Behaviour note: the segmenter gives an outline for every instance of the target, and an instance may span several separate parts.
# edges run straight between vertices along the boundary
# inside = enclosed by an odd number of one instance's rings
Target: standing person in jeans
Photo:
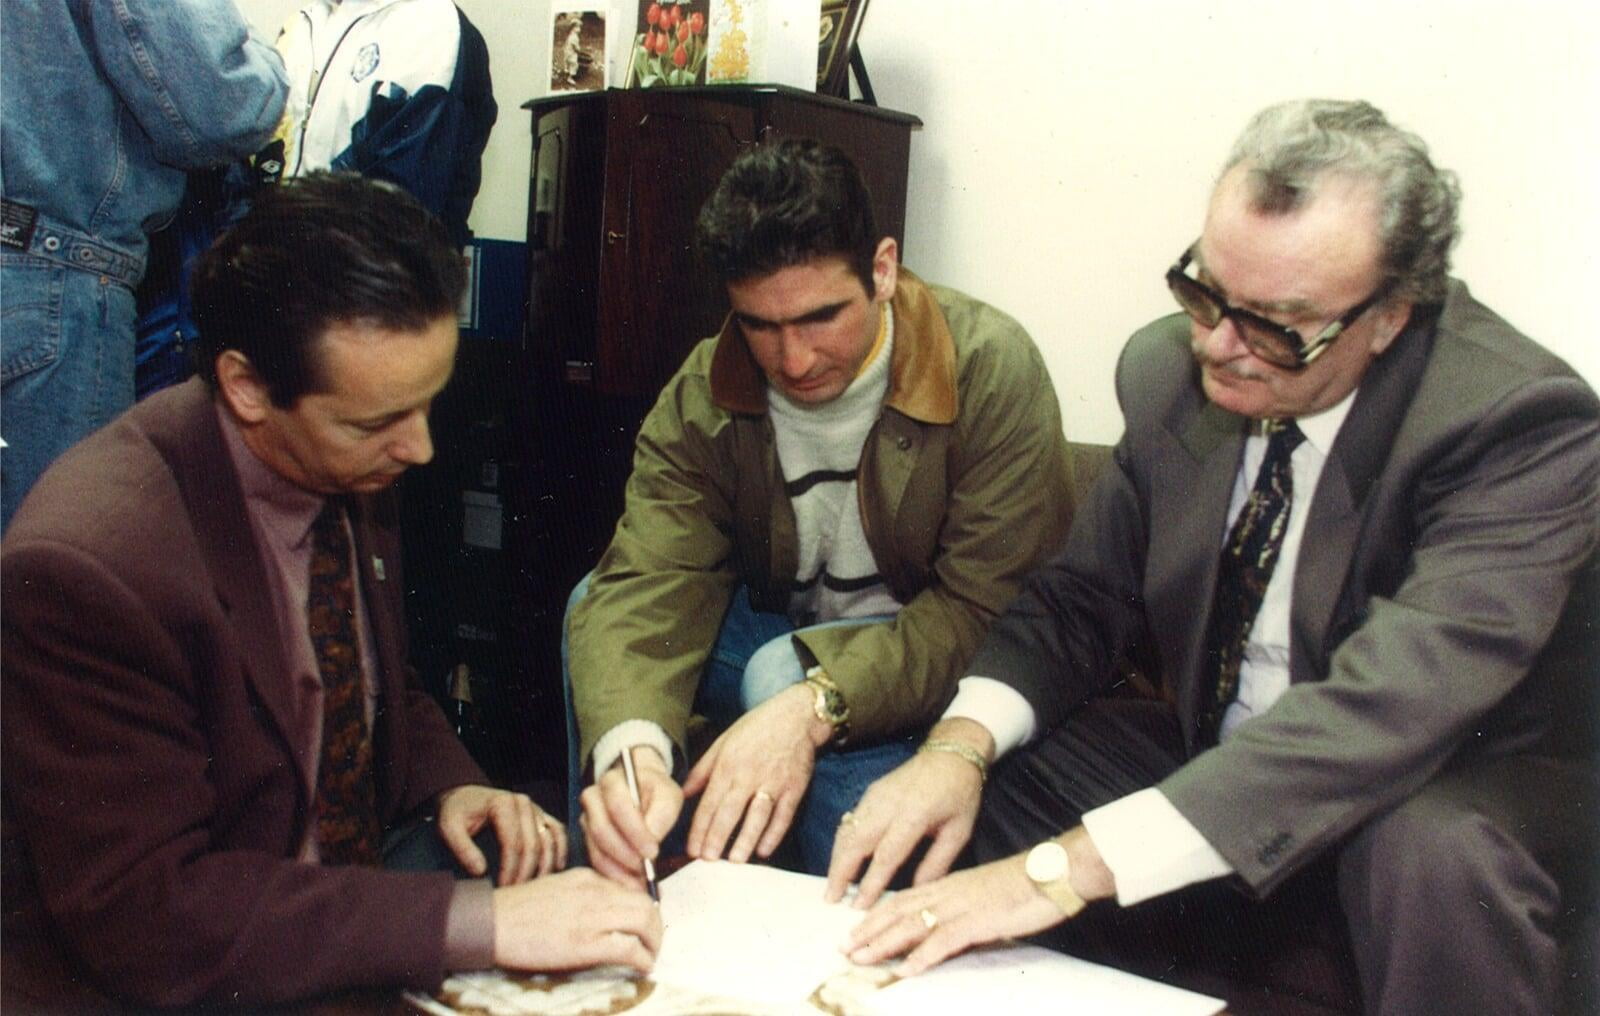
[[[38,476],[62,451],[133,404],[135,288],[144,273],[148,230],[172,214],[183,195],[186,172],[251,153],[269,137],[282,113],[287,86],[280,59],[271,47],[252,38],[231,0],[80,0],[66,3],[8,4],[4,13],[7,51],[0,88],[0,313],[0,435],[7,444],[0,456],[0,526],[6,525]]]
[[[899,267],[896,240],[878,233],[858,170],[840,151],[814,142],[793,140],[751,149],[734,163],[700,213],[696,237],[706,264],[725,284],[733,312],[721,332],[693,350],[642,425],[623,517],[594,574],[575,594],[567,626],[570,687],[577,725],[574,791],[589,762],[596,781],[581,796],[590,862],[606,875],[632,883],[678,819],[685,796],[702,796],[687,832],[687,850],[701,858],[770,856],[794,824],[801,861],[811,872],[825,871],[835,831],[868,783],[910,755],[911,741],[948,702],[966,660],[1027,573],[1061,543],[1070,523],[1069,466],[1056,395],[1036,346],[1012,318],[963,294],[925,283]],[[637,806],[616,763],[624,749],[634,753],[643,805]]]

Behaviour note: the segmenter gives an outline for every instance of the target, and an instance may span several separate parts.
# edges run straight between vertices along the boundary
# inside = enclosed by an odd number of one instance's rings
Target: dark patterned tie
[[[1305,437],[1292,420],[1268,420],[1263,427],[1269,441],[1255,483],[1231,530],[1221,556],[1216,591],[1207,634],[1207,655],[1214,665],[1214,681],[1210,697],[1201,704],[1200,733],[1202,743],[1216,744],[1223,716],[1238,694],[1241,665],[1251,630],[1276,563],[1290,516],[1293,489],[1290,456]]]
[[[378,864],[380,828],[377,816],[372,742],[366,719],[364,684],[356,630],[354,577],[351,566],[351,547],[345,523],[343,499],[330,498],[312,526],[313,546],[307,607],[309,626],[323,688],[323,728],[317,787],[317,835],[320,856],[323,864]]]

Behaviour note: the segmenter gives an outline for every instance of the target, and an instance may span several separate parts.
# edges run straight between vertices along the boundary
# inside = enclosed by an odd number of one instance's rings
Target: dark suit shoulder
[[[1412,392],[1396,441],[1410,448],[1433,448],[1434,452],[1419,456],[1467,466],[1485,445],[1527,434],[1552,421],[1594,420],[1600,413],[1594,390],[1561,359],[1533,341],[1475,299],[1460,282],[1453,282],[1446,303],[1435,311],[1437,317],[1425,363],[1406,385]]]
[[[1137,432],[1164,422],[1171,423],[1178,416],[1185,417],[1199,410],[1205,403],[1190,346],[1190,319],[1181,312],[1154,320],[1133,334],[1124,347],[1116,367],[1116,392],[1128,432]]]
[[[1516,329],[1488,307],[1474,299],[1464,284],[1453,280],[1445,303],[1438,313],[1433,349],[1418,392],[1418,406],[1425,406],[1431,398],[1454,405],[1457,413],[1476,405],[1492,405],[1526,385],[1555,381],[1554,389],[1570,389],[1574,394],[1594,396],[1588,385],[1563,360]]]
[[[195,392],[179,388],[153,396],[71,448],[49,468],[34,487],[6,532],[2,551],[7,563],[26,556],[25,549],[43,547],[68,548],[97,562],[132,588],[146,588],[156,575],[171,575],[200,562],[187,503],[166,446],[180,439],[177,428],[182,420],[196,418]],[[227,470],[227,461],[219,461],[213,467]],[[208,397],[202,403],[210,413]]]

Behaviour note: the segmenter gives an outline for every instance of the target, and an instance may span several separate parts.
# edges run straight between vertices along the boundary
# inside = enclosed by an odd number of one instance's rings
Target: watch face
[[[842,710],[842,696],[836,692],[815,683],[808,682],[812,690],[814,709],[818,717],[829,723],[836,725],[840,722]]]
[[[831,717],[835,718],[835,722],[842,719],[845,713],[842,693],[829,689],[825,694],[825,703]]]
[[[1025,870],[1030,879],[1039,883],[1047,883],[1056,881],[1066,876],[1068,869],[1068,854],[1060,844],[1053,841],[1047,841],[1034,847],[1026,857]]]

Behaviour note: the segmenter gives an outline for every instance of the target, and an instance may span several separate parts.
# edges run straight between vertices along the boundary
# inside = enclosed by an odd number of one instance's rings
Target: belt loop
[[[51,261],[76,270],[91,272],[132,290],[136,288],[143,274],[144,261],[125,250],[76,230],[30,208],[8,200],[9,205],[24,208],[32,215],[27,246],[22,253]]]

